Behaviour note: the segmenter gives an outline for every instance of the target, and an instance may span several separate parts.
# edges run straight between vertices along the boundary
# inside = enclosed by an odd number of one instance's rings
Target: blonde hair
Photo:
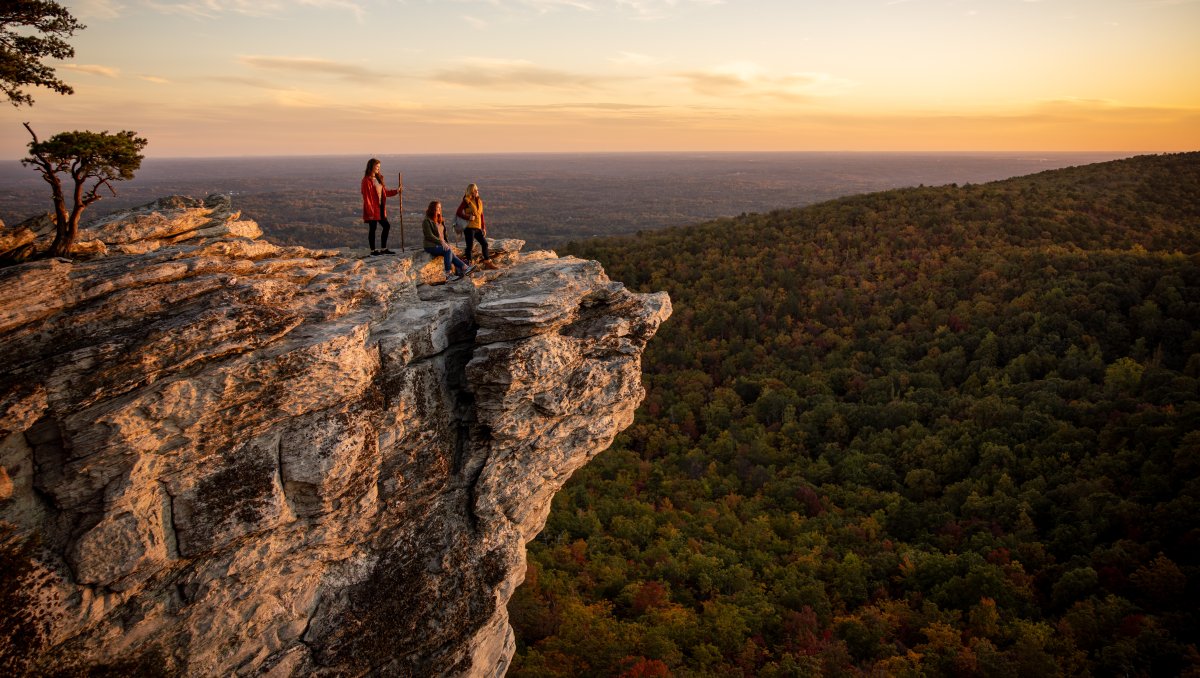
[[[478,190],[478,186],[474,183],[469,183],[464,194],[464,198],[467,198],[471,196],[473,192]]]

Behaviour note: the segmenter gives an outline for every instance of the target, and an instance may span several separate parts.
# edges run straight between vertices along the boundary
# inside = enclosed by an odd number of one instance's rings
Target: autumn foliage
[[[1081,675],[1159,676],[1197,672],[1200,541],[1200,153],[1131,158],[987,184],[903,189],[571,247],[571,253],[601,260],[610,276],[638,290],[668,290],[676,310],[647,350],[644,366],[648,395],[634,425],[558,494],[546,528],[529,547],[529,576],[509,606],[519,643],[512,676]]]

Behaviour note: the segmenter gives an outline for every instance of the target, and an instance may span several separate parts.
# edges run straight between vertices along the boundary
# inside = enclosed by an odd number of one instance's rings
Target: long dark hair
[[[437,207],[441,204],[440,201],[435,200],[430,202],[425,212],[425,216],[430,219],[434,219]]]
[[[381,162],[376,158],[372,158],[367,162],[366,169],[364,174],[364,178],[369,177],[373,177],[375,173],[373,171],[374,166]]]

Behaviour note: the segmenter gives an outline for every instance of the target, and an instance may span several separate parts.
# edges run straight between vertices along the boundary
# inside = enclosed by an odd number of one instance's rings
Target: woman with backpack
[[[467,187],[462,200],[456,212],[456,218],[462,223],[466,241],[464,253],[464,259],[468,264],[472,262],[473,242],[478,239],[481,248],[483,260],[487,260],[489,256],[489,249],[486,237],[486,226],[483,203],[477,184],[471,183]]]

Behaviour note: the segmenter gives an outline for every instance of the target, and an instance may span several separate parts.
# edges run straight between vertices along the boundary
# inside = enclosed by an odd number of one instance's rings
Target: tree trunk
[[[56,224],[56,235],[49,252],[51,256],[69,258],[71,249],[77,236],[78,224],[81,210],[73,210],[69,216],[60,217]]]
[[[49,256],[60,257],[67,257],[73,244],[76,233],[77,217],[74,213],[68,214],[65,203],[65,199],[62,193],[61,183],[55,175],[49,174],[45,180],[52,185],[56,226],[55,237],[49,251]]]

